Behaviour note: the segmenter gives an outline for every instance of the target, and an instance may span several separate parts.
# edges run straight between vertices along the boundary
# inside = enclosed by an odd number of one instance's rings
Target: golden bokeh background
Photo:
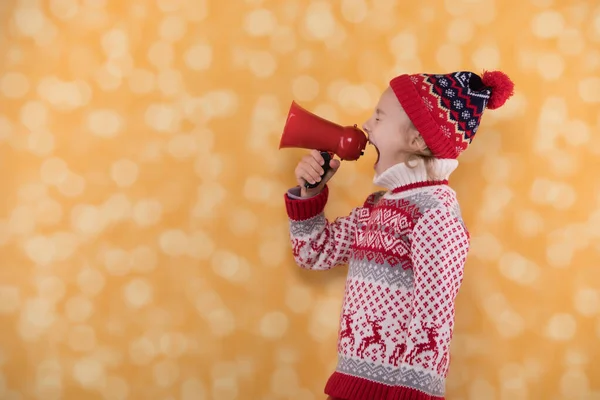
[[[600,195],[600,4],[594,0],[457,0],[410,2],[387,0],[238,0],[1,0],[0,5],[0,164],[3,172],[0,211],[0,399],[308,400],[323,399],[322,387],[335,365],[338,322],[346,268],[321,273],[300,270],[293,261],[282,194],[294,184],[293,169],[304,150],[277,150],[280,134],[291,100],[340,124],[362,123],[391,77],[401,73],[502,69],[514,79],[517,93],[502,109],[486,112],[480,131],[452,178],[472,237],[472,248],[457,306],[457,320],[447,392],[448,400],[600,400]],[[372,191],[372,149],[358,162],[346,162],[332,182],[328,217],[346,214]]]

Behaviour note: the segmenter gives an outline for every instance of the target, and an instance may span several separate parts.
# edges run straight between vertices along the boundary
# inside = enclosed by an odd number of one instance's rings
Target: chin
[[[374,169],[377,170],[377,166],[379,165],[380,159],[380,152],[377,146],[371,142],[371,144],[375,149],[377,156],[376,160],[373,166]]]

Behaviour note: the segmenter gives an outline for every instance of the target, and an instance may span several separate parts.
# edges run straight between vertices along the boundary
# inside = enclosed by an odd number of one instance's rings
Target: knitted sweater
[[[444,399],[446,378],[449,364],[449,351],[454,322],[454,302],[462,281],[463,269],[469,246],[469,236],[463,224],[455,193],[447,184],[448,177],[457,165],[457,160],[436,160],[432,169],[440,181],[428,181],[423,162],[413,169],[399,163],[373,179],[375,184],[389,190],[371,194],[361,207],[354,208],[349,215],[329,222],[323,214],[328,195],[327,185],[316,197],[299,199],[296,187],[285,195],[294,258],[300,267],[313,270],[326,270],[345,263],[349,265],[338,335],[338,365],[325,386],[325,393],[333,397],[349,400],[407,400]]]

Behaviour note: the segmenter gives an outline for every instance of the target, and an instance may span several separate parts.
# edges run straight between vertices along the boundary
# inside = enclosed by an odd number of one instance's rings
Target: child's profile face
[[[370,143],[374,145],[377,150],[378,157],[374,167],[377,173],[380,174],[393,165],[406,161],[408,156],[419,151],[420,140],[418,131],[415,129],[391,88],[389,86],[382,94],[376,107],[372,115],[363,125],[363,130],[368,134]]]

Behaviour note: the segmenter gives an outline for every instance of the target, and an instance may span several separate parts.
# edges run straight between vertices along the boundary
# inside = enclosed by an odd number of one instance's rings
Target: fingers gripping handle
[[[321,176],[321,181],[311,184],[309,182],[305,182],[305,188],[310,189],[312,189],[318,186],[321,182],[325,175],[332,168],[330,167],[331,155],[327,152],[322,152],[324,151],[320,152],[320,153],[324,160],[324,164],[322,166],[324,172]]]

